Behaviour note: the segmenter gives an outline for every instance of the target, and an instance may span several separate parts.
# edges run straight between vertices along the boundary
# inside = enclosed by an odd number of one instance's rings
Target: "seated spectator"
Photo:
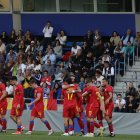
[[[34,65],[34,70],[33,68],[34,71],[38,70],[38,71],[42,72],[42,66],[38,60],[35,60],[33,61]]]
[[[33,78],[34,76],[34,78],[37,82],[38,87],[39,86],[41,81],[41,74],[39,70],[35,70],[34,73]]]
[[[35,54],[39,54],[37,53],[41,51],[42,53],[43,51],[43,47],[39,41],[36,41]]]
[[[44,64],[42,67],[42,71],[46,71],[47,70],[48,71],[48,75],[51,76],[53,76],[55,71],[54,69],[54,65],[51,64],[51,60],[47,60],[47,64]]]
[[[102,63],[105,63],[103,62],[108,61],[110,64],[111,60],[111,59],[110,55],[109,50],[106,50],[102,56]]]
[[[6,47],[1,38],[0,40],[0,52],[3,54],[7,53],[6,52]]]
[[[10,33],[9,40],[9,44],[14,48],[16,43],[16,39],[17,39],[16,33],[14,29],[12,29]]]
[[[136,109],[138,108],[137,102],[134,96],[132,95],[131,94],[128,101],[127,99],[126,106],[126,112],[129,113],[136,113]]]
[[[88,43],[87,44],[90,48],[93,44],[93,32],[89,30],[88,30],[86,35],[84,37],[84,41]]]
[[[103,71],[104,63],[102,63],[102,59],[101,58],[97,61],[99,62],[95,65],[95,70],[98,69],[101,71]]]
[[[26,49],[26,46],[24,42],[24,40],[21,40],[19,43],[19,44],[16,49],[17,49],[17,52],[19,52],[19,50],[22,50],[24,53]]]
[[[24,62],[23,63],[23,59],[20,59],[18,62],[18,69],[21,69],[22,70],[22,74],[24,74],[26,69],[26,66]]]
[[[138,85],[138,94],[136,98],[137,103],[138,107],[136,110],[136,112],[140,112],[140,85]]]
[[[17,75],[17,79],[18,83],[22,83],[22,82],[24,79],[24,75],[22,74],[22,70],[20,69],[18,69],[17,73],[16,77]]]
[[[31,33],[31,31],[29,30],[27,30],[24,36],[25,45],[30,45],[32,38],[33,40]]]
[[[111,39],[110,37],[110,41],[113,46],[117,46],[120,40],[121,40],[120,37],[116,31],[115,30],[112,34]]]
[[[64,62],[59,62],[59,63],[56,68],[56,72],[54,73],[58,74],[61,73],[65,73],[66,71],[66,69],[64,65]]]
[[[45,99],[49,99],[50,95],[50,87],[49,89],[50,84],[49,87],[45,81],[42,86],[44,93],[44,97]]]
[[[7,33],[4,31],[3,31],[0,37],[2,42],[6,45],[7,45],[8,39]]]
[[[19,30],[17,36],[17,40],[18,44],[21,40],[25,39],[24,38],[22,30]]]
[[[81,47],[76,44],[76,42],[74,42],[71,49],[71,53],[72,55],[76,55],[79,49],[80,51],[81,49]]]
[[[70,72],[74,72],[75,70],[75,68],[73,64],[71,63],[73,62],[69,62],[68,64],[67,71]]]
[[[57,59],[61,59],[62,57],[62,47],[59,40],[56,40],[56,44],[54,48],[54,52],[56,56]]]
[[[9,78],[6,82],[6,91],[8,95],[9,97],[9,95],[13,95],[14,91],[14,89],[12,85],[10,84],[10,80]]]
[[[38,51],[38,52],[35,59],[41,63],[39,64],[43,64],[43,52],[42,51]]]
[[[115,102],[115,105],[114,112],[125,112],[125,109],[126,101],[123,99],[121,94],[119,94],[118,93],[117,98]]]
[[[33,56],[35,52],[35,45],[36,45],[34,41],[31,41],[31,42],[27,47],[25,51],[26,54],[29,50]]]
[[[114,74],[115,70],[114,72],[114,67],[112,67],[108,61],[106,61],[104,62],[104,66],[103,70],[102,75],[109,80],[109,82],[113,87],[114,85],[114,80],[115,72]]]
[[[6,55],[6,59],[5,63],[9,63],[10,59],[12,59],[15,63],[16,61],[16,53],[12,50],[14,49],[10,49],[9,53]]]
[[[61,30],[60,33],[57,34],[56,40],[60,40],[59,41],[63,48],[64,47],[66,46],[67,37],[64,32],[64,30]]]
[[[50,48],[49,52],[44,56],[43,61],[46,65],[49,59],[50,60],[52,65],[54,65],[56,61],[56,54],[55,56],[53,48]]]
[[[0,51],[0,64],[4,64],[5,62],[5,58],[4,54]]]
[[[121,40],[122,40],[124,45],[126,46],[128,41],[132,44],[134,43],[134,37],[133,37],[131,29],[127,29],[127,30],[126,34],[122,36]]]
[[[30,69],[32,71],[34,68],[34,64],[32,58],[29,57],[27,58],[26,69]]]
[[[138,32],[137,31],[136,36],[134,40],[134,46],[138,46],[139,42],[138,44],[138,40],[140,39],[140,32]]]
[[[87,45],[89,44],[86,42],[84,42],[82,48],[82,52],[84,52],[83,55],[83,57],[86,57],[87,53],[91,51],[92,52],[93,51],[91,47]]]

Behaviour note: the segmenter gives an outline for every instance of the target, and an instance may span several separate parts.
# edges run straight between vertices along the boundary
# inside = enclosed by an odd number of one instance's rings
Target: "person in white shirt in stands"
[[[50,48],[49,52],[43,57],[43,61],[46,65],[47,63],[47,61],[50,60],[52,65],[54,65],[56,61],[56,54],[55,56],[53,48]]]
[[[43,29],[44,36],[43,45],[46,50],[47,45],[50,44],[51,44],[53,31],[54,30],[52,26],[50,21],[49,20]]]
[[[102,76],[102,72],[98,69],[96,69],[95,73],[96,81],[102,83],[102,81],[104,78],[104,76]]]
[[[59,33],[58,32],[56,39],[57,40],[59,40],[61,45],[63,46],[61,47],[65,47],[67,39],[67,37],[64,32],[64,30],[61,30],[59,35]]]
[[[119,94],[118,93],[117,98],[115,102],[115,106],[114,111],[117,112],[125,112],[125,109],[126,101],[123,99],[121,94]]]
[[[12,85],[10,85],[10,80],[7,80],[6,83],[6,91],[8,95],[12,95],[14,91],[14,89]]]
[[[81,47],[79,46],[74,42],[72,46],[71,51],[72,55],[76,55],[79,49],[81,49]]]

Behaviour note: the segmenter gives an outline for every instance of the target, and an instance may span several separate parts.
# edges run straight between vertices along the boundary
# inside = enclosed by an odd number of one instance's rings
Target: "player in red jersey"
[[[89,110],[87,116],[88,120],[90,123],[90,133],[88,133],[84,136],[87,137],[94,137],[94,132],[95,120],[93,120],[97,117],[98,111],[99,113],[100,107],[104,112],[104,108],[103,101],[100,95],[98,88],[92,85],[92,79],[90,78],[86,78],[85,83],[86,81],[87,87],[87,88],[85,92],[83,93],[83,97],[88,95],[89,97]],[[96,121],[96,127],[100,128],[101,133],[100,131],[101,134],[103,130],[103,129]]]
[[[0,124],[2,127],[1,133],[2,132],[6,132],[6,128],[7,122],[6,118],[7,106],[7,97],[6,99],[7,95],[5,84],[0,81]]]
[[[51,135],[53,132],[49,123],[45,118],[44,113],[44,109],[43,94],[43,90],[39,85],[38,87],[37,83],[35,79],[33,79],[30,81],[30,85],[35,89],[34,94],[34,99],[35,97],[34,101],[33,101],[28,105],[30,106],[34,104],[34,106],[31,112],[30,119],[29,131],[26,133],[24,134],[32,134],[32,132],[34,124],[34,119],[36,118],[40,118],[40,119],[45,125],[48,129],[49,130],[48,135]]]
[[[23,128],[21,120],[21,118],[24,108],[24,91],[22,85],[17,82],[17,77],[15,76],[14,75],[11,79],[11,83],[14,87],[14,96],[12,104],[12,107],[10,115],[11,119],[17,124],[17,131],[14,133],[11,134],[21,134],[21,132]]]
[[[108,86],[108,81],[105,77],[102,81],[102,87],[104,88],[103,91],[104,100],[105,108],[105,118],[108,124],[110,133],[110,136],[113,137],[115,136],[113,128],[112,120],[112,116],[114,108],[113,97],[113,87],[109,85]]]
[[[64,124],[65,128],[65,133],[63,135],[65,136],[72,135],[74,131],[72,130],[74,130],[73,125],[73,119],[74,117],[78,119],[79,121],[80,117],[79,112],[77,104],[77,98],[79,98],[80,100],[79,94],[76,94],[80,91],[77,90],[77,86],[73,84],[72,85],[71,78],[69,78],[66,83],[63,83],[62,88],[63,88],[62,92],[64,100],[63,109]]]

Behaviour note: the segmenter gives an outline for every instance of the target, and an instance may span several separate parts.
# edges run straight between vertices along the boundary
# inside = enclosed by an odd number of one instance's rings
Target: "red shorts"
[[[103,120],[103,115],[101,110],[100,109],[97,115],[97,119],[98,121]]]
[[[14,107],[12,107],[10,114],[11,115],[18,117],[22,116],[23,110],[25,109],[22,108],[18,109]]]
[[[7,104],[3,105],[0,105],[0,115],[6,115],[7,109]]]
[[[88,118],[96,118],[99,111],[99,107],[92,107],[91,109],[91,106],[88,112]]]
[[[44,118],[44,107],[40,108],[38,108],[34,107],[31,112],[31,116],[38,118]]]
[[[78,107],[74,105],[70,105],[72,106],[63,106],[63,117],[66,118],[72,118],[79,114]]]
[[[112,118],[112,116],[114,108],[114,104],[112,103],[107,106],[105,108],[106,111],[105,116],[110,116],[108,117]]]

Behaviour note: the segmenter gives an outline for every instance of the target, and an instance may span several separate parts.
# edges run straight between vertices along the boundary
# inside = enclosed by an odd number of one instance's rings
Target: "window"
[[[97,0],[97,6],[98,12],[132,12],[132,0]]]
[[[32,12],[56,12],[56,0],[23,0],[23,11],[29,12],[27,11]]]
[[[135,5],[136,9],[136,12],[140,13],[140,0],[136,0],[135,3],[136,7]]]
[[[9,0],[0,0],[0,12],[9,12],[10,10],[10,4]]]
[[[94,12],[94,7],[93,0],[59,0],[60,6],[60,12]]]

